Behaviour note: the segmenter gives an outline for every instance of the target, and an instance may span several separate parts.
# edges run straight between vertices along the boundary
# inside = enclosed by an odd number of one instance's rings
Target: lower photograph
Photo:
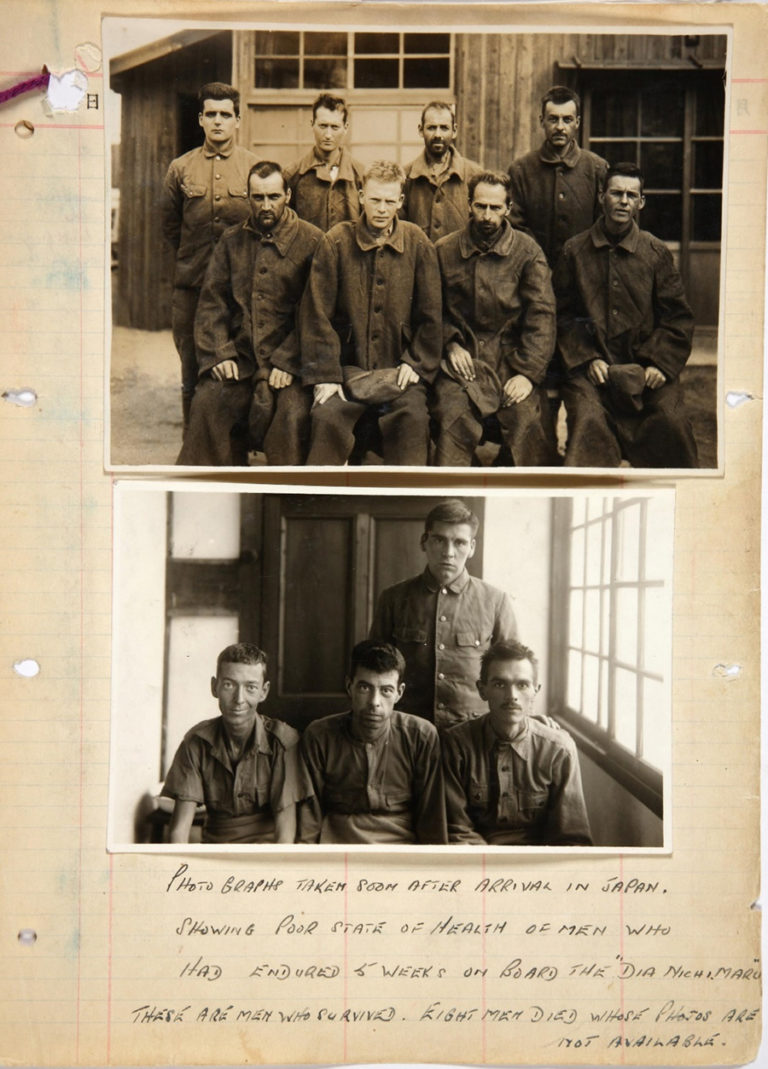
[[[212,853],[268,850],[503,851],[669,852],[674,491],[669,489],[389,491],[152,482],[118,481],[115,486],[112,706],[108,848],[113,851],[171,852],[198,848]]]

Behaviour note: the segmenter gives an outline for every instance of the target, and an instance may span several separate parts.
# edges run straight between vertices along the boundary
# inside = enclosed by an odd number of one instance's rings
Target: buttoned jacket
[[[432,174],[424,151],[407,166],[404,190],[404,217],[422,228],[433,241],[445,237],[466,225],[469,212],[468,183],[472,176],[483,171],[479,164],[460,155],[455,148],[450,148],[451,158],[449,167],[438,175]]]
[[[555,335],[555,304],[550,271],[541,249],[532,238],[514,229],[505,220],[500,236],[490,248],[484,250],[474,242],[470,225],[436,243],[443,287],[444,347],[456,341],[477,358],[492,366],[503,384],[512,374],[522,373],[535,383],[542,381],[554,351]]]
[[[554,268],[565,241],[590,226],[600,213],[599,193],[604,185],[607,163],[602,158],[572,142],[564,156],[559,158],[545,140],[541,147],[514,161],[509,170],[513,203],[512,222],[528,227],[544,252],[550,267]]]
[[[248,172],[259,159],[251,151],[232,144],[226,152],[200,146],[172,161],[165,177],[162,213],[164,235],[176,251],[174,285],[183,288],[198,288],[202,285],[206,269],[216,243],[226,229],[250,216],[248,196]]]
[[[300,352],[296,318],[314,252],[322,236],[319,229],[299,219],[287,206],[275,230],[268,236],[262,235],[249,218],[223,235],[213,254],[201,293],[195,320],[195,342],[201,376],[223,360],[235,360],[241,380],[276,367],[295,375],[300,372]]]
[[[476,689],[482,654],[496,641],[516,639],[517,626],[510,598],[506,593],[464,572],[449,584],[441,585],[427,568],[422,574],[384,590],[378,601],[369,637],[394,644],[402,653],[406,661],[405,692],[400,703],[405,710],[434,722],[441,729],[482,714],[485,706]]]
[[[338,223],[349,220],[356,220],[361,214],[359,192],[362,187],[365,168],[363,164],[353,158],[346,148],[342,147],[339,158],[337,174],[334,180],[328,163],[316,157],[313,150],[288,168],[285,174],[287,183],[292,192],[292,205],[299,217],[326,231]]]
[[[343,222],[327,233],[317,247],[301,309],[302,376],[305,384],[342,383],[342,365],[354,365],[367,371],[395,367],[402,362],[409,364],[423,380],[432,381],[440,361],[442,333],[440,278],[435,247],[416,225],[395,219],[392,232],[382,244],[375,243],[361,217],[357,223]]]
[[[512,741],[502,740],[496,735],[487,715],[449,730],[442,736],[442,746],[449,838],[451,842],[488,843],[499,845],[591,845],[592,841],[583,793],[576,746],[567,731],[550,727],[533,718],[526,718],[523,732]]]
[[[554,276],[558,313],[558,342],[566,367],[572,370],[598,357],[609,363],[636,363],[658,367],[670,379],[676,378],[690,355],[694,322],[677,269],[664,242],[633,224],[627,234],[614,246],[599,221],[588,230],[567,242]]]

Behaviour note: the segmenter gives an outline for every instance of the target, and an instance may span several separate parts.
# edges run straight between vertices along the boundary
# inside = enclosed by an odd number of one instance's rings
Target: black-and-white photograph
[[[669,850],[670,688],[674,493],[670,490],[496,490],[470,494],[279,487],[266,492],[220,484],[118,482],[115,492],[113,685],[109,849],[170,850],[196,842],[213,851],[259,849],[261,844],[401,850],[444,848],[659,851]]]
[[[718,369],[727,34],[699,32],[577,32],[483,27],[479,13],[477,29],[411,24],[390,28],[366,12],[332,26],[308,9],[304,21],[230,27],[143,19],[104,20],[108,81],[106,122],[112,196],[109,427],[105,449],[108,468],[215,469],[278,468],[499,469],[711,472],[720,468]]]

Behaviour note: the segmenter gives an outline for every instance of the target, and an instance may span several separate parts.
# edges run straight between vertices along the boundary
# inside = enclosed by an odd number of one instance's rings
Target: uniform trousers
[[[181,361],[182,395],[184,406],[184,421],[186,426],[188,420],[190,402],[197,386],[198,370],[194,337],[194,321],[200,294],[200,288],[192,288],[174,287],[172,295],[172,304],[171,311],[173,340]]]
[[[425,383],[409,384],[395,400],[373,406],[334,395],[321,405],[315,405],[312,410],[310,446],[307,465],[343,465],[351,455],[355,444],[355,427],[363,415],[372,407],[376,410],[381,438],[384,464],[391,465],[427,466],[429,431]]]

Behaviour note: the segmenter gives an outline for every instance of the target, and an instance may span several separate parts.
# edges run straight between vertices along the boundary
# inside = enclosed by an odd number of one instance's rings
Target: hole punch
[[[719,662],[713,669],[712,675],[728,680],[732,680],[738,677],[741,673],[741,666],[737,664],[726,665]]]
[[[31,407],[37,402],[37,395],[35,390],[29,387],[15,389],[8,389],[1,394],[2,398],[10,403],[23,407]]]
[[[726,402],[730,408],[734,408],[738,407],[750,400],[754,399],[753,395],[747,392],[731,391],[726,392]]]
[[[16,674],[24,678],[33,678],[39,674],[40,670],[40,666],[36,660],[29,658],[14,663],[14,670]]]
[[[28,928],[23,928],[18,933],[18,941],[24,946],[32,946],[37,940],[37,934],[35,930]]]
[[[26,139],[31,138],[35,132],[35,128],[32,122],[26,119],[22,119],[17,122],[14,127],[14,131],[19,138]]]

